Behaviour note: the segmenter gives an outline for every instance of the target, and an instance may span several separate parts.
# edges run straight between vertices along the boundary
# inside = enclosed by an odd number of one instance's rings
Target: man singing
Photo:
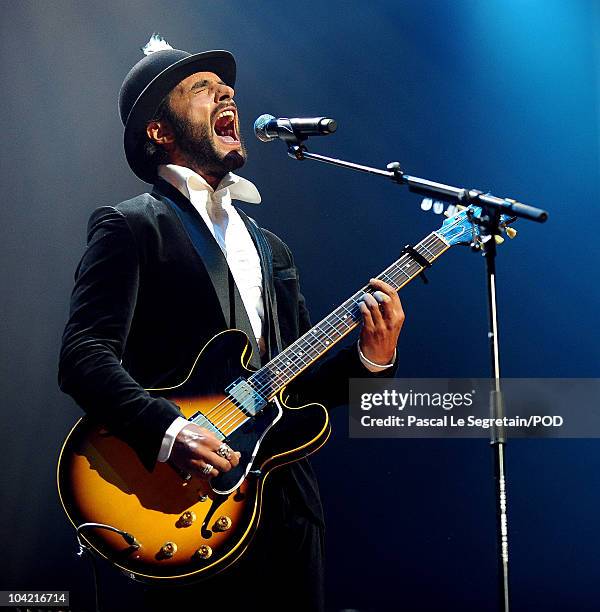
[[[90,415],[128,443],[149,471],[158,462],[168,461],[182,472],[209,479],[238,466],[239,455],[207,429],[186,420],[176,404],[143,390],[180,383],[201,349],[215,334],[234,327],[246,332],[254,348],[250,364],[258,368],[312,327],[290,250],[276,235],[259,227],[231,202],[235,200],[259,204],[259,192],[251,182],[233,173],[245,163],[246,151],[240,137],[238,109],[234,100],[235,60],[227,50],[192,54],[172,48],[154,35],[140,60],[125,77],[119,98],[126,158],[135,175],[154,186],[153,191],[113,206],[102,206],[92,214],[88,228],[88,244],[78,268],[60,358],[59,385]],[[275,469],[266,487],[261,524],[248,553],[227,573],[198,584],[174,589],[149,586],[141,610],[323,610],[323,517],[316,480],[307,459]],[[348,377],[386,376],[394,372],[396,343],[405,317],[397,293],[383,281],[372,280],[373,294],[366,294],[360,306],[363,318],[359,341],[300,375],[292,387],[305,401],[316,400],[331,406],[345,402]]]

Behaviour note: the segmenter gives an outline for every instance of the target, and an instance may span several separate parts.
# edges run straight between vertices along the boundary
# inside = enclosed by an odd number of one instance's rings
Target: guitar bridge
[[[263,409],[267,403],[266,399],[259,394],[246,380],[240,377],[228,386],[225,391],[234,401],[238,406],[250,415],[254,416]]]

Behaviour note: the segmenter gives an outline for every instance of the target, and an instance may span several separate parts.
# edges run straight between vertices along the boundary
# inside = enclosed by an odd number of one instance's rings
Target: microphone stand
[[[501,214],[522,218],[541,223],[547,221],[548,213],[541,209],[523,204],[513,199],[496,197],[475,189],[460,188],[408,175],[403,172],[398,162],[392,162],[383,170],[309,152],[303,142],[306,138],[288,137],[286,141],[289,156],[298,160],[308,159],[387,178],[400,185],[408,185],[409,191],[445,202],[467,206],[473,204],[482,208],[481,218],[471,220],[480,226],[482,240],[473,248],[482,248],[486,263],[488,314],[488,334],[492,387],[490,391],[490,417],[499,420],[504,416],[500,377],[500,366],[496,288],[496,242],[494,237],[500,233]],[[505,459],[506,435],[503,427],[491,427],[491,443],[494,459],[494,476],[496,496],[496,531],[498,574],[498,609],[502,612],[509,612],[508,535],[507,494]]]
[[[479,206],[485,211],[486,208],[498,210],[502,214],[523,218],[541,223],[547,221],[548,213],[541,209],[523,204],[512,199],[496,197],[478,190],[460,188],[408,175],[402,171],[398,162],[392,162],[387,165],[387,170],[383,170],[317,154],[308,152],[304,144],[296,142],[288,145],[288,156],[298,160],[308,159],[387,178],[396,183],[408,185],[410,191],[441,201],[468,206],[472,204]]]

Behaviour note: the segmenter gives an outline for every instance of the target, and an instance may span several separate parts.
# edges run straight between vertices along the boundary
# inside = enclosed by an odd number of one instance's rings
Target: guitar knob
[[[161,547],[160,552],[160,556],[164,558],[171,558],[177,551],[177,546],[173,541],[168,541]]]
[[[213,527],[213,530],[221,532],[227,531],[232,525],[232,520],[226,516],[222,516],[218,518]]]
[[[506,233],[509,239],[513,239],[515,238],[517,234],[517,230],[513,229],[515,228],[507,227],[506,229]]]
[[[203,545],[199,547],[195,553],[195,555],[199,558],[204,560],[210,558],[212,555],[213,551],[211,547],[207,545]]]
[[[179,518],[176,525],[180,527],[187,527],[191,526],[196,519],[196,514],[192,511],[185,511]]]

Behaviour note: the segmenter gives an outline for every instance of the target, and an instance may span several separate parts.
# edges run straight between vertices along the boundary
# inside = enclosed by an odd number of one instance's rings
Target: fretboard
[[[247,381],[264,399],[271,399],[284,387],[349,333],[360,323],[362,317],[359,307],[362,296],[366,293],[372,293],[373,289],[369,285],[360,289],[317,324],[251,376]],[[389,284],[397,291],[418,276],[425,267],[409,254],[405,253],[376,277]],[[414,247],[414,251],[431,263],[451,246],[434,231]]]

